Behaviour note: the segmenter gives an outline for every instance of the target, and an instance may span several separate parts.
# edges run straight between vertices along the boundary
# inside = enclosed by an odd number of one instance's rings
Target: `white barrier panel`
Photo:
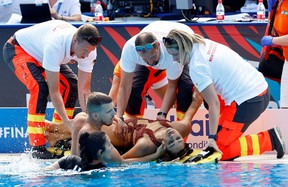
[[[288,119],[288,110],[280,109],[267,109],[255,122],[254,121],[243,135],[250,134],[256,134],[262,131],[267,130],[275,126],[279,126],[281,130],[284,141],[288,144],[288,129],[287,125]],[[187,142],[192,143],[194,149],[201,149],[205,146],[207,142],[207,138],[209,134],[209,117],[207,109],[199,109],[196,114],[191,123],[192,127],[192,132],[188,137]],[[144,117],[150,119],[156,119],[156,116],[159,109],[146,109],[145,112]],[[172,121],[176,119],[176,111],[174,108],[168,113],[167,118],[168,120]]]

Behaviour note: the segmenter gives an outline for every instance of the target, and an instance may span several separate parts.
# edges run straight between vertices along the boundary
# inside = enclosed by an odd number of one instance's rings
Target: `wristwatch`
[[[217,136],[215,135],[210,135],[209,134],[208,139],[214,139],[216,141]]]
[[[119,117],[124,123],[124,117],[122,116],[120,117]]]
[[[164,112],[159,112],[158,111],[157,116],[162,115],[166,118],[167,116],[168,115]]]

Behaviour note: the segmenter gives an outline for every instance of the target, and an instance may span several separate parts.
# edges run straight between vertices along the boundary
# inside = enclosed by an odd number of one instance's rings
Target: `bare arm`
[[[62,20],[67,21],[81,21],[81,15],[79,14],[74,14],[76,15],[68,16],[62,16]]]
[[[121,156],[125,159],[133,158],[137,158],[149,155],[155,152],[156,151],[156,147],[153,142],[149,139],[146,139],[145,136],[147,135],[144,135],[144,137],[139,139],[134,146],[130,149],[124,154]]]
[[[209,107],[209,135],[216,135],[217,133],[219,119],[220,113],[220,104],[215,88],[213,84],[211,84],[207,87],[201,92],[204,99],[207,103]],[[215,139],[213,138],[209,138],[204,150],[208,147],[212,147],[217,151],[222,154],[223,154],[221,150],[219,149]]]
[[[82,112],[79,112],[74,118],[72,124],[72,132],[71,149],[71,153],[72,155],[76,155],[80,156],[79,142],[80,132],[80,131],[87,122],[88,115],[86,113]]]
[[[71,122],[67,116],[64,104],[63,99],[60,93],[59,84],[60,84],[59,72],[54,72],[47,70],[45,70],[46,75],[47,79],[47,82],[49,90],[49,94],[52,101],[54,107],[58,114],[61,118],[63,122],[63,124],[71,130]]]
[[[113,105],[116,106],[117,100],[117,96],[120,84],[120,80],[121,80],[118,76],[114,75],[113,78],[112,85],[109,92],[109,95],[112,99]]]
[[[57,14],[56,10],[52,8],[51,10],[50,8],[51,16],[51,17],[55,18],[53,19],[68,21],[81,21],[81,15],[79,14],[75,14],[71,16],[62,16],[58,14]]]
[[[164,142],[162,142],[162,144],[157,148],[156,152],[152,153],[152,154],[137,158],[124,159],[125,164],[126,163],[135,162],[146,162],[158,159],[160,157],[164,154],[166,150],[166,146]]]
[[[68,139],[71,138],[71,132],[65,125],[56,123],[46,120],[45,121],[45,137],[47,142],[48,142],[50,146],[54,146],[58,140]]]
[[[161,106],[160,111],[165,113],[167,114],[174,103],[176,98],[176,92],[179,78],[175,80],[172,80],[168,79],[168,87],[164,96],[163,101]],[[157,116],[157,119],[165,119],[164,116]]]
[[[89,73],[82,71],[79,68],[78,71],[78,93],[79,103],[81,108],[83,112],[86,112],[86,101],[88,96],[91,92],[91,73]]]
[[[56,161],[50,165],[45,167],[44,170],[53,170],[60,169],[59,160]]]
[[[288,35],[282,35],[284,36],[274,37],[273,36],[272,42],[273,44],[278,45],[284,46],[288,46]]]
[[[164,142],[162,142],[162,144],[157,148],[156,152],[152,152],[152,153],[147,155],[147,153],[140,156],[139,157],[135,156],[132,158],[130,158],[124,159],[115,148],[114,146],[113,146],[111,154],[111,158],[108,160],[106,160],[106,162],[123,163],[140,162],[146,162],[150,161],[155,160],[161,156],[163,155],[163,154],[166,150],[166,146]]]
[[[134,73],[128,73],[122,70],[121,71],[121,78],[120,85],[117,98],[117,115],[118,117],[122,117],[124,115],[125,109],[127,105],[131,92],[133,79]]]
[[[220,103],[215,89],[213,84],[210,84],[209,86],[204,89],[201,93],[204,99],[207,103],[209,107],[209,131],[210,135],[216,135],[217,133],[218,124],[220,112]]]
[[[181,135],[183,137],[185,137],[189,135],[191,131],[191,122],[196,113],[201,105],[203,100],[202,96],[196,88],[193,92],[193,94],[192,101],[189,107],[185,113],[182,120],[180,121],[174,121],[170,123],[170,126],[177,130]]]

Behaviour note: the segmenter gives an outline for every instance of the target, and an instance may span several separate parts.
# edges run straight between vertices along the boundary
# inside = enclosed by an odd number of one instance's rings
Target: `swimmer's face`
[[[103,153],[102,158],[106,161],[111,160],[111,154],[113,146],[112,146],[110,138],[106,135],[106,141],[104,147],[105,145],[105,151]]]
[[[110,103],[101,105],[101,109],[98,113],[97,115],[99,116],[101,123],[101,124],[106,125],[111,125],[112,123],[113,118],[116,113],[114,109],[114,107],[112,103],[112,102]]]
[[[168,151],[173,154],[176,154],[185,148],[185,144],[183,139],[181,135],[180,135],[178,131],[172,128],[167,128],[166,131],[166,138],[167,136],[165,143],[167,147],[167,151]]]

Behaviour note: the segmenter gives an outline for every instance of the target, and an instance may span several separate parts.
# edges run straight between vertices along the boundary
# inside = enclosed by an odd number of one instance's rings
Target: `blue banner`
[[[0,108],[0,153],[21,153],[30,148],[29,143],[27,129],[27,108]],[[50,120],[52,119],[53,111],[55,111],[51,108],[48,108],[47,111],[46,119]]]

